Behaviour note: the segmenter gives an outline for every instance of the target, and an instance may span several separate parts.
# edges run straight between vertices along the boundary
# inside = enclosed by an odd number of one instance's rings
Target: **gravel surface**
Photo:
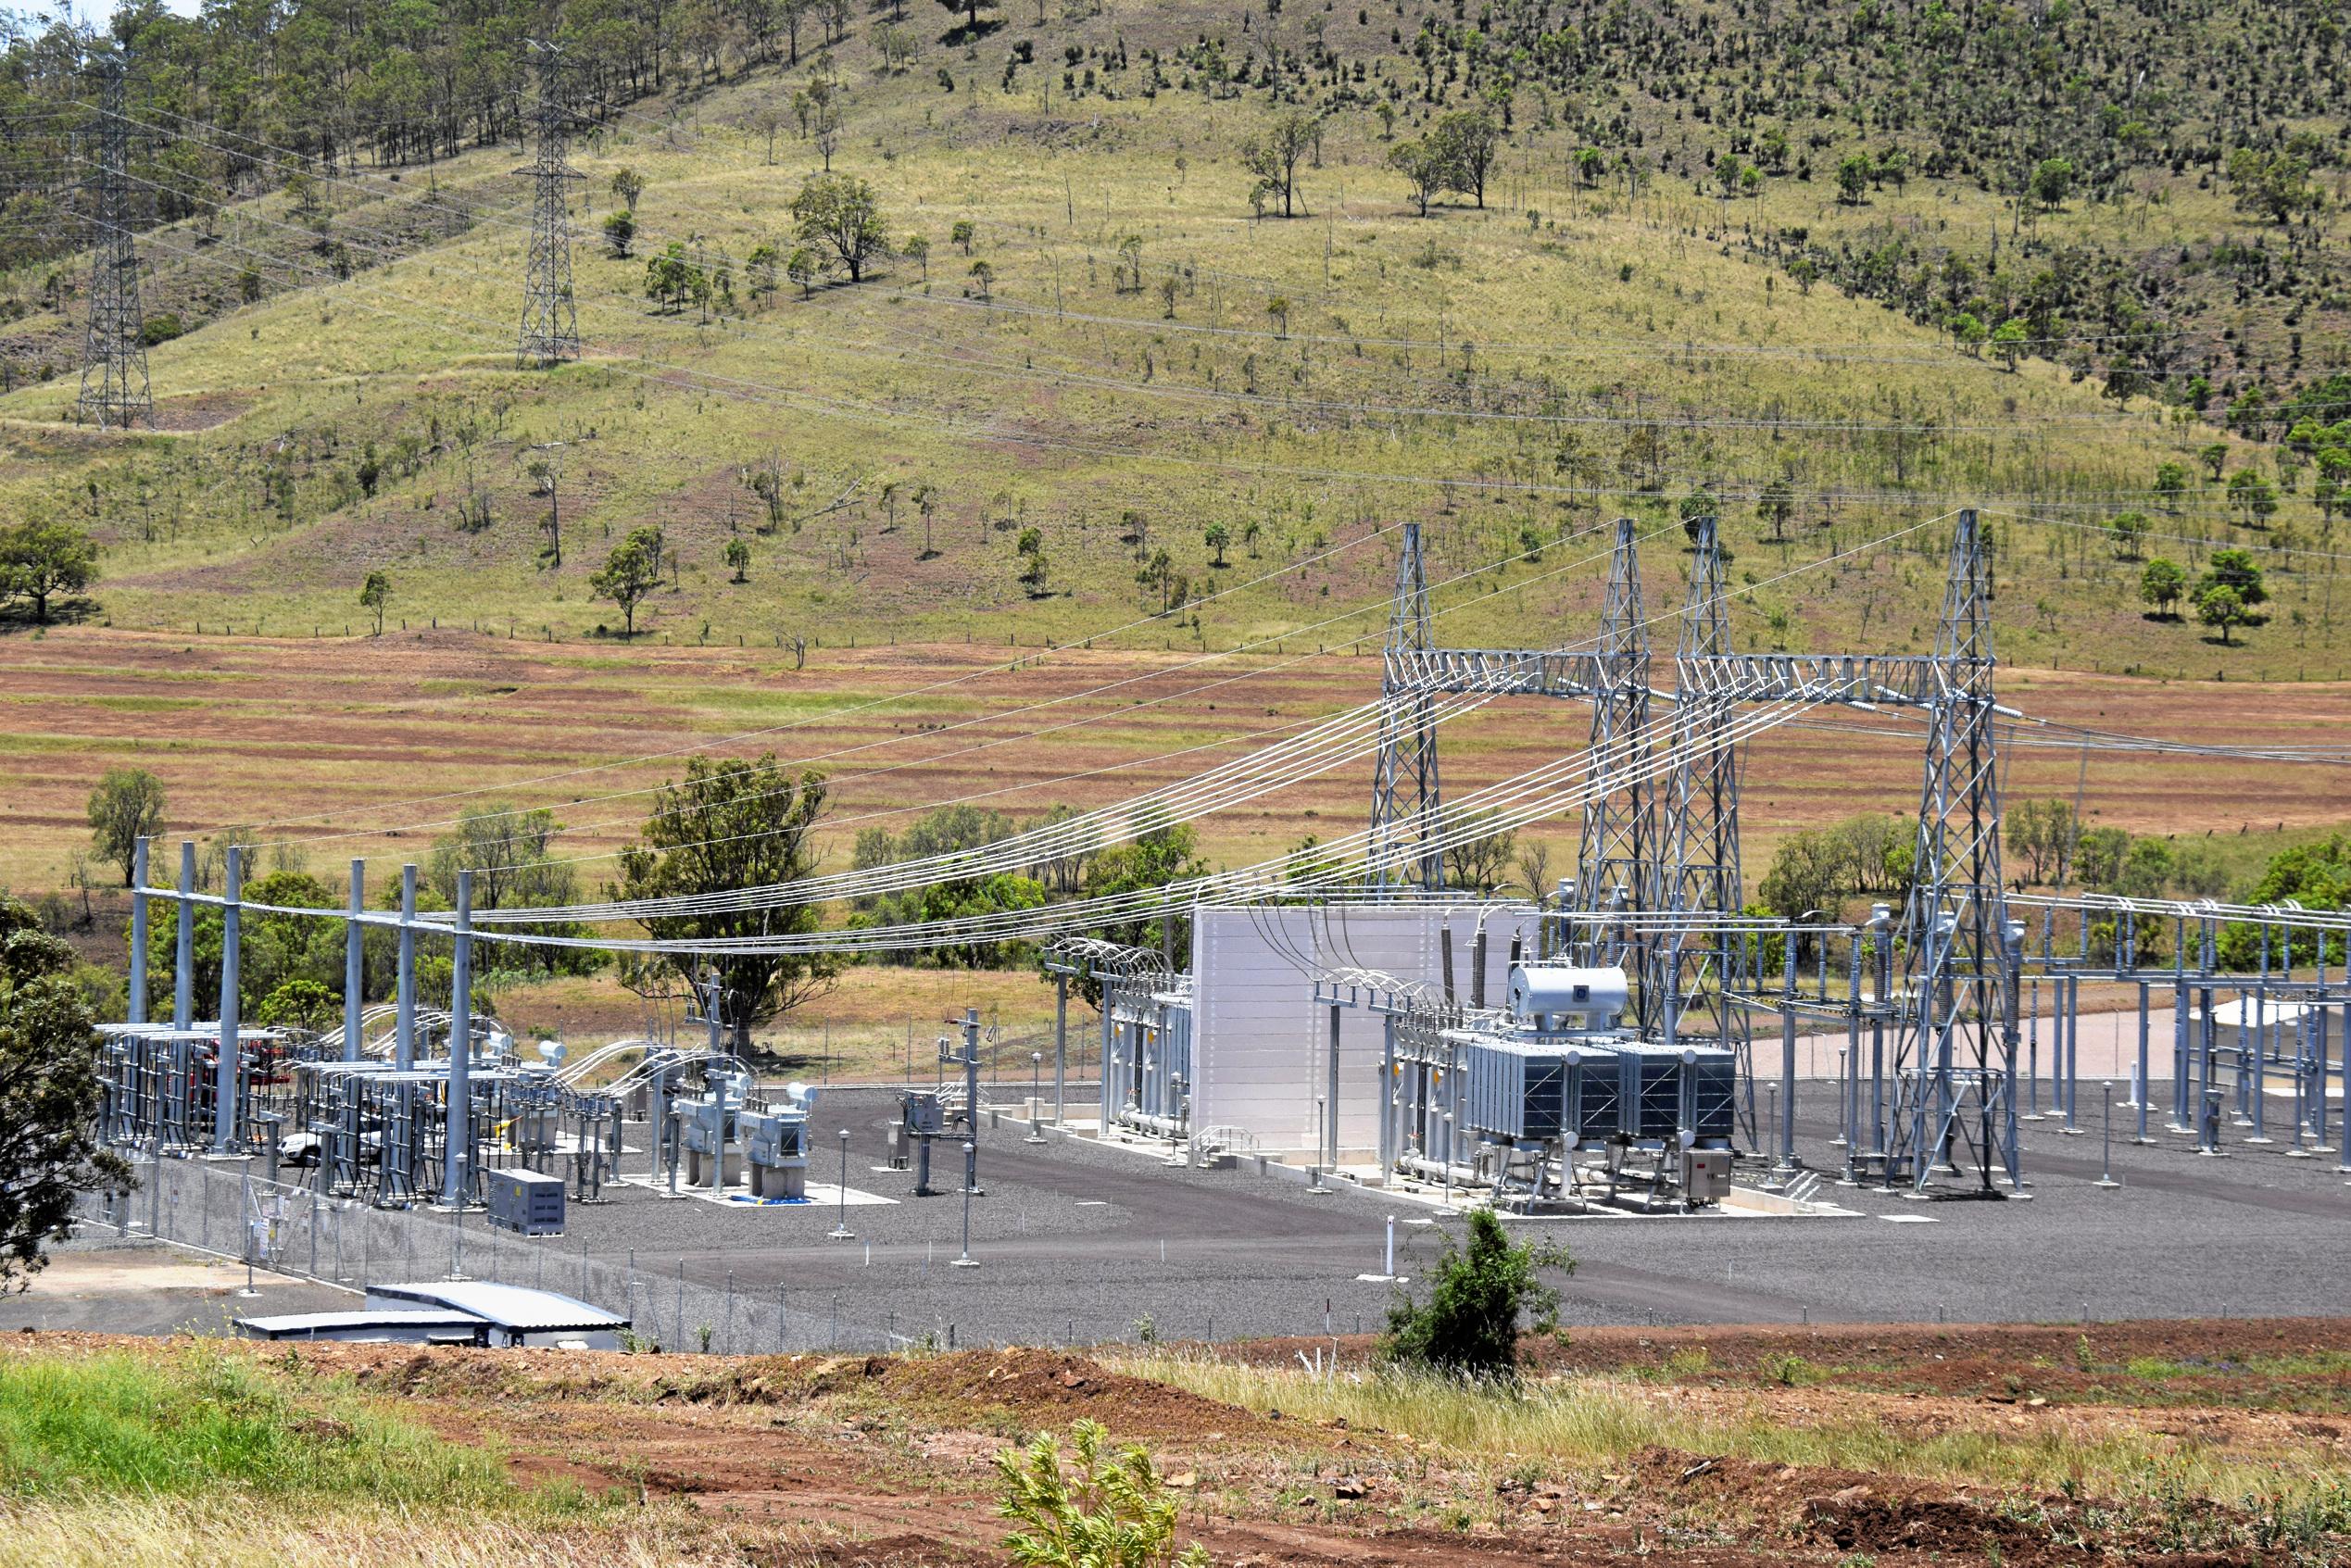
[[[623,1188],[607,1204],[575,1207],[564,1248],[667,1280],[682,1261],[688,1280],[785,1298],[903,1332],[956,1330],[960,1342],[1134,1339],[1146,1318],[1163,1339],[1376,1328],[1398,1287],[1357,1276],[1380,1271],[1385,1215],[1399,1214],[1399,1273],[1424,1273],[1447,1229],[1424,1205],[1354,1188],[1317,1198],[1289,1178],[1168,1168],[1141,1153],[1072,1138],[1028,1146],[1015,1120],[980,1135],[982,1195],[969,1204],[974,1269],[949,1267],[962,1247],[960,1143],[941,1139],[934,1176],[944,1195],[914,1199],[911,1173],[879,1173],[893,1093],[834,1089],[820,1107],[815,1177],[831,1180],[837,1129],[851,1130],[850,1186],[899,1200],[848,1210],[854,1242],[824,1239],[838,1216],[831,1206],[745,1210]],[[2230,1141],[2230,1159],[2198,1158],[2190,1140],[2157,1131],[2158,1147],[2131,1146],[2131,1113],[2117,1109],[2113,1168],[2121,1188],[2100,1189],[2100,1143],[2093,1085],[2083,1096],[2084,1136],[2064,1136],[2053,1122],[2027,1124],[2028,1202],[1922,1202],[1870,1189],[1824,1187],[1853,1217],[1598,1217],[1511,1222],[1563,1242],[1578,1265],[1561,1284],[1568,1323],[2038,1321],[2150,1316],[2324,1314],[2351,1294],[2351,1191],[2332,1154],[2305,1160]],[[1798,1109],[1799,1148],[1825,1165],[1832,1091],[1807,1085]]]

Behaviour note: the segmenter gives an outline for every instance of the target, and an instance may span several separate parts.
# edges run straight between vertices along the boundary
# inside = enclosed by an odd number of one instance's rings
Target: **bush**
[[[1080,1419],[1071,1429],[1075,1468],[1065,1474],[1058,1440],[1049,1433],[1036,1436],[1024,1450],[1003,1449],[995,1459],[999,1479],[998,1513],[1019,1527],[1005,1537],[1005,1549],[1023,1568],[1204,1568],[1210,1559],[1197,1543],[1177,1553],[1173,1540],[1179,1502],[1167,1495],[1149,1452],[1138,1444],[1109,1452],[1106,1429],[1099,1423]]]
[[[185,329],[179,315],[166,312],[145,317],[140,331],[140,340],[144,346],[154,347],[183,335]]]
[[[1572,1273],[1575,1261],[1557,1244],[1513,1245],[1492,1210],[1474,1210],[1469,1215],[1466,1249],[1457,1249],[1450,1243],[1435,1269],[1430,1298],[1425,1306],[1408,1298],[1391,1308],[1380,1351],[1388,1360],[1462,1376],[1508,1377],[1517,1371],[1517,1335],[1523,1316],[1540,1333],[1555,1328],[1559,1295],[1538,1280],[1537,1270],[1549,1267]]]

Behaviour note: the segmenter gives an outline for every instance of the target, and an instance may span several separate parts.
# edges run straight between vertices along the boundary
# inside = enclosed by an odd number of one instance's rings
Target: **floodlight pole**
[[[962,1251],[958,1258],[950,1261],[950,1266],[966,1268],[978,1266],[978,1261],[969,1254],[971,1203],[974,1191],[974,1185],[968,1180],[963,1194]],[[962,1146],[968,1170],[974,1168],[975,1141],[968,1141]]]
[[[840,1183],[837,1196],[838,1205],[838,1219],[836,1226],[828,1235],[829,1239],[843,1240],[854,1239],[854,1234],[848,1226],[846,1221],[847,1178],[847,1164],[851,1132],[846,1127],[839,1130],[840,1167]]]

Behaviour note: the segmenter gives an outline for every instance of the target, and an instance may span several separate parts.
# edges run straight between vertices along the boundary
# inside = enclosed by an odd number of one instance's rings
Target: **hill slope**
[[[2338,40],[2264,7],[2056,6],[2031,28],[2006,10],[1811,17],[1746,5],[1230,13],[1201,6],[983,9],[978,34],[934,6],[819,40],[673,40],[663,94],[603,105],[575,151],[579,363],[524,372],[511,359],[530,208],[511,144],[413,163],[315,164],[319,128],[280,119],[223,130],[219,107],[155,88],[131,112],[182,168],[141,163],[139,180],[190,216],[145,235],[149,311],[195,327],[152,352],[160,434],[103,434],[69,425],[76,301],[44,311],[32,268],[0,355],[66,374],[0,397],[11,510],[75,517],[109,546],[97,612],[121,625],[299,633],[363,630],[359,583],[389,573],[393,619],[577,637],[622,621],[587,576],[631,528],[660,525],[669,578],[638,616],[668,641],[1075,639],[1110,632],[1137,646],[1341,645],[1377,633],[1400,519],[1425,522],[1451,638],[1567,641],[1596,606],[1608,518],[1644,519],[1653,603],[1672,603],[1684,497],[1718,499],[1748,646],[1920,646],[1932,631],[1942,528],[1849,553],[1969,503],[1990,508],[2004,548],[2003,647],[2022,661],[2290,678],[2344,672],[2331,510],[2316,504],[2325,431],[2291,442],[2275,408],[2300,395],[2319,408],[2344,338],[2328,255],[2339,220],[2296,205],[2283,226],[2237,206],[2224,167],[2244,147],[2325,161],[2341,135],[2315,88]],[[2221,646],[2192,626],[2146,619],[2136,560],[2104,533],[2119,510],[2152,514],[2148,552],[2196,564],[2219,543],[2250,545],[2269,569],[2270,621]],[[824,164],[874,183],[894,252],[919,234],[928,257],[891,256],[862,281],[763,279],[754,251],[791,252],[793,197]],[[1417,210],[1390,157],[1473,104],[1502,132],[1484,187]],[[1325,112],[1297,167],[1290,218],[1256,220],[1242,145],[1301,106]],[[649,302],[647,258],[676,241],[709,299]],[[624,168],[643,178],[630,257],[595,245]],[[2287,489],[2265,518],[2214,479],[2242,470]],[[1968,322],[2025,322],[2014,368],[1973,340]],[[374,156],[450,150],[378,127]],[[376,71],[396,45],[363,32],[350,57]],[[1777,483],[1793,513],[1775,531],[1755,504]],[[2032,196],[2016,191],[2056,157],[2073,171]],[[563,562],[548,559],[549,480],[560,508]],[[2194,476],[2179,494],[2151,490],[2166,461]]]

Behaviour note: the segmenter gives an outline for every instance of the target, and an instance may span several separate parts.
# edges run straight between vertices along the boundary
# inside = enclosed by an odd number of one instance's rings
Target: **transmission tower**
[[[1729,733],[1737,704],[1702,678],[1678,680],[1671,747],[1679,763],[1665,783],[1659,839],[1666,868],[1660,902],[1677,913],[1737,915],[1742,889],[1739,841],[1739,796],[1742,758]],[[1735,970],[1735,939],[1725,932],[1708,937],[1678,930],[1663,960],[1662,976],[1671,990],[1677,1011],[1704,1010],[1719,1044],[1744,1049],[1743,1010],[1732,1007],[1725,985]],[[1699,520],[1677,659],[1684,671],[1693,670],[1692,660],[1721,659],[1732,653],[1716,519]]]
[[[1595,662],[1590,732],[1590,796],[1584,809],[1576,894],[1578,907],[1588,911],[1638,911],[1657,907],[1658,851],[1653,791],[1639,775],[1649,759],[1650,650],[1643,609],[1635,525],[1630,518],[1618,520]],[[1641,1023],[1646,1028],[1657,1022],[1657,988],[1644,983],[1637,998]],[[1620,935],[1613,962],[1629,957]]]
[[[536,114],[536,156],[533,164],[516,173],[531,175],[534,182],[534,203],[518,355],[522,368],[539,368],[578,358],[580,350],[572,281],[568,194],[570,183],[585,178],[568,165],[569,110],[564,94],[561,47],[554,43],[533,40],[530,46],[538,62],[540,88]]]
[[[1994,1197],[1993,1167],[2006,1164],[2014,1147],[2005,1123],[2014,1114],[2016,1035],[2007,971],[2015,961],[2003,889],[1996,769],[1990,562],[1976,513],[1965,511],[1955,533],[1929,693],[1930,733],[1915,856],[1916,877],[1904,919],[1906,1005],[1896,1045],[1898,1106],[1892,1122],[1893,1160],[1922,1189],[1937,1171],[1973,1174],[1978,1194]]]
[[[1430,602],[1425,577],[1418,522],[1404,523],[1390,627],[1385,646],[1381,716],[1370,831],[1373,884],[1384,889],[1414,881],[1431,890],[1443,885],[1442,852],[1428,846],[1437,834],[1440,796],[1433,694],[1404,656],[1432,649]],[[1409,866],[1388,859],[1397,847],[1409,843],[1421,850]]]
[[[79,402],[82,412],[104,429],[129,428],[142,418],[152,423],[153,402],[145,347],[128,177],[129,123],[126,114],[124,68],[120,56],[109,54],[102,63],[102,94],[94,173],[90,177],[91,270],[84,363]]]

